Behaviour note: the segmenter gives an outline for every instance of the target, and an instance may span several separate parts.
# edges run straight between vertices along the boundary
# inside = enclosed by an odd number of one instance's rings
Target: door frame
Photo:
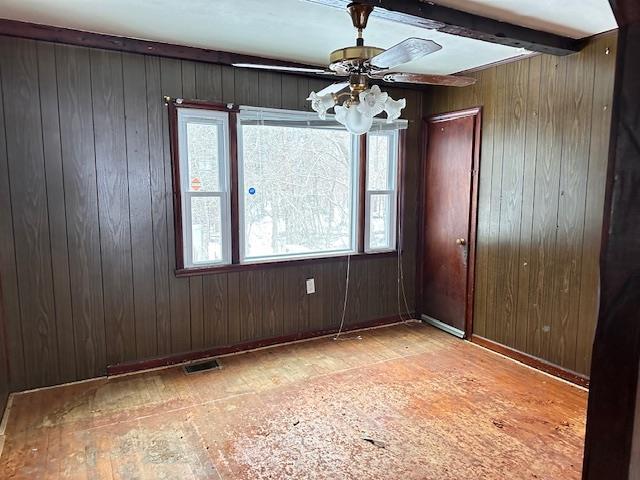
[[[480,163],[480,147],[482,131],[482,106],[430,115],[422,119],[422,144],[419,171],[419,185],[418,192],[419,198],[417,211],[419,216],[416,273],[416,312],[421,316],[422,294],[422,275],[424,252],[424,230],[425,226],[424,211],[424,198],[426,190],[425,178],[426,172],[426,160],[428,149],[428,124],[437,121],[443,121],[466,117],[474,117],[474,130],[472,168],[470,199],[470,207],[468,241],[467,274],[467,286],[465,312],[465,323],[464,338],[469,340],[473,331],[473,314],[475,283],[475,268],[478,198],[478,183]]]

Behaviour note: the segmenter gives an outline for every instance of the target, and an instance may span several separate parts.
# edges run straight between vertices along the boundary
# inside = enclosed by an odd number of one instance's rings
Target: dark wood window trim
[[[361,135],[359,138],[359,161],[358,172],[359,176],[358,189],[358,214],[357,237],[357,251],[360,253],[364,253],[365,247],[365,235],[366,221],[365,217],[366,213],[366,193],[367,171],[367,154],[368,144],[366,135]]]
[[[230,112],[229,124],[230,160],[230,172],[231,218],[231,255],[232,265],[236,266],[240,264],[240,251],[239,244],[240,240],[239,235],[240,230],[239,221],[239,201],[238,168],[238,111]],[[209,267],[209,269],[222,268],[220,267]]]
[[[254,263],[241,263],[198,268],[179,268],[175,270],[176,277],[186,277],[205,274],[210,274],[239,271],[256,270],[267,269],[276,267],[297,266],[319,264],[346,260],[348,256],[353,260],[359,261],[363,259],[378,258],[387,258],[397,256],[399,252],[395,251],[377,252],[371,253],[359,252],[348,255],[344,254],[329,256],[308,257],[298,259],[294,258]]]
[[[165,101],[168,106],[169,120],[170,146],[172,169],[172,183],[174,222],[175,255],[176,259],[176,264],[178,268],[184,268],[184,246],[182,218],[182,191],[180,177],[179,154],[178,131],[178,108],[180,105],[165,96]]]
[[[400,130],[398,137],[398,152],[396,178],[396,230],[395,234],[396,238],[396,250],[402,250],[403,246],[402,244],[403,236],[400,232],[403,232],[404,206],[405,165],[406,148],[407,134],[407,130]]]
[[[365,215],[367,152],[367,138],[364,134],[359,140],[358,219],[356,245],[358,250],[353,254],[323,255],[301,258],[275,259],[271,261],[240,263],[239,244],[239,229],[238,142],[238,120],[239,106],[231,103],[225,104],[196,100],[176,99],[165,96],[165,102],[168,106],[172,171],[176,268],[175,275],[179,277],[247,270],[256,270],[283,266],[315,264],[343,260],[350,256],[354,260],[366,258],[380,258],[396,256],[401,248],[399,233],[400,228],[396,229],[396,244],[394,250],[378,252],[365,252],[365,234],[366,222]],[[184,248],[182,210],[182,200],[178,129],[178,111],[180,107],[229,112],[229,141],[231,224],[231,264],[196,267],[184,267]],[[396,186],[397,204],[395,221],[397,227],[402,222],[404,206],[403,186],[404,182],[403,173],[404,169],[406,132],[402,129],[398,136],[398,149]]]

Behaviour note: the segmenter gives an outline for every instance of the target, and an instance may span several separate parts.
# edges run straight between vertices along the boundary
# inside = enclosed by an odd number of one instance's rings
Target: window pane
[[[389,248],[393,248],[391,236],[392,227],[391,220],[391,194],[372,194],[369,198],[370,203],[369,208],[369,249],[373,250]]]
[[[189,174],[187,180],[187,186],[189,191],[211,191],[215,192],[220,191],[218,161],[219,152],[218,143],[219,125],[215,123],[203,124],[205,123],[188,122],[186,126],[187,134]]]
[[[345,131],[258,125],[242,125],[243,170],[244,230],[244,257],[249,258],[352,250],[353,179],[353,167],[352,136]]]
[[[192,260],[194,264],[219,262],[223,259],[222,238],[221,205],[221,197],[203,197],[191,197],[191,232]]]
[[[391,176],[391,169],[389,151],[390,136],[386,135],[369,134],[368,152],[367,185],[367,190],[389,190],[393,188],[393,180]]]

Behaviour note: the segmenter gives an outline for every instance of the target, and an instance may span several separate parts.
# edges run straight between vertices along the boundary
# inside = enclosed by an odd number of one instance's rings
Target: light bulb
[[[338,122],[344,125],[349,132],[355,135],[361,135],[367,132],[371,128],[373,121],[373,117],[363,113],[357,108],[357,105],[352,105],[350,106],[335,106],[334,110],[336,115],[335,117]]]

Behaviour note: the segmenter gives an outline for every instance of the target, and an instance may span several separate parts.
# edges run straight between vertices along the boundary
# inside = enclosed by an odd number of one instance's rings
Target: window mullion
[[[357,252],[362,253],[365,251],[365,236],[367,220],[367,194],[366,196],[367,180],[368,135],[361,135],[359,138],[359,164],[358,173],[359,177],[358,188],[357,243],[356,248]]]
[[[240,213],[239,198],[239,192],[240,186],[239,182],[238,169],[239,165],[238,144],[239,139],[238,130],[238,116],[235,112],[231,112],[229,121],[230,171],[229,199],[230,207],[230,220],[231,264],[240,264],[240,226],[239,217]]]

